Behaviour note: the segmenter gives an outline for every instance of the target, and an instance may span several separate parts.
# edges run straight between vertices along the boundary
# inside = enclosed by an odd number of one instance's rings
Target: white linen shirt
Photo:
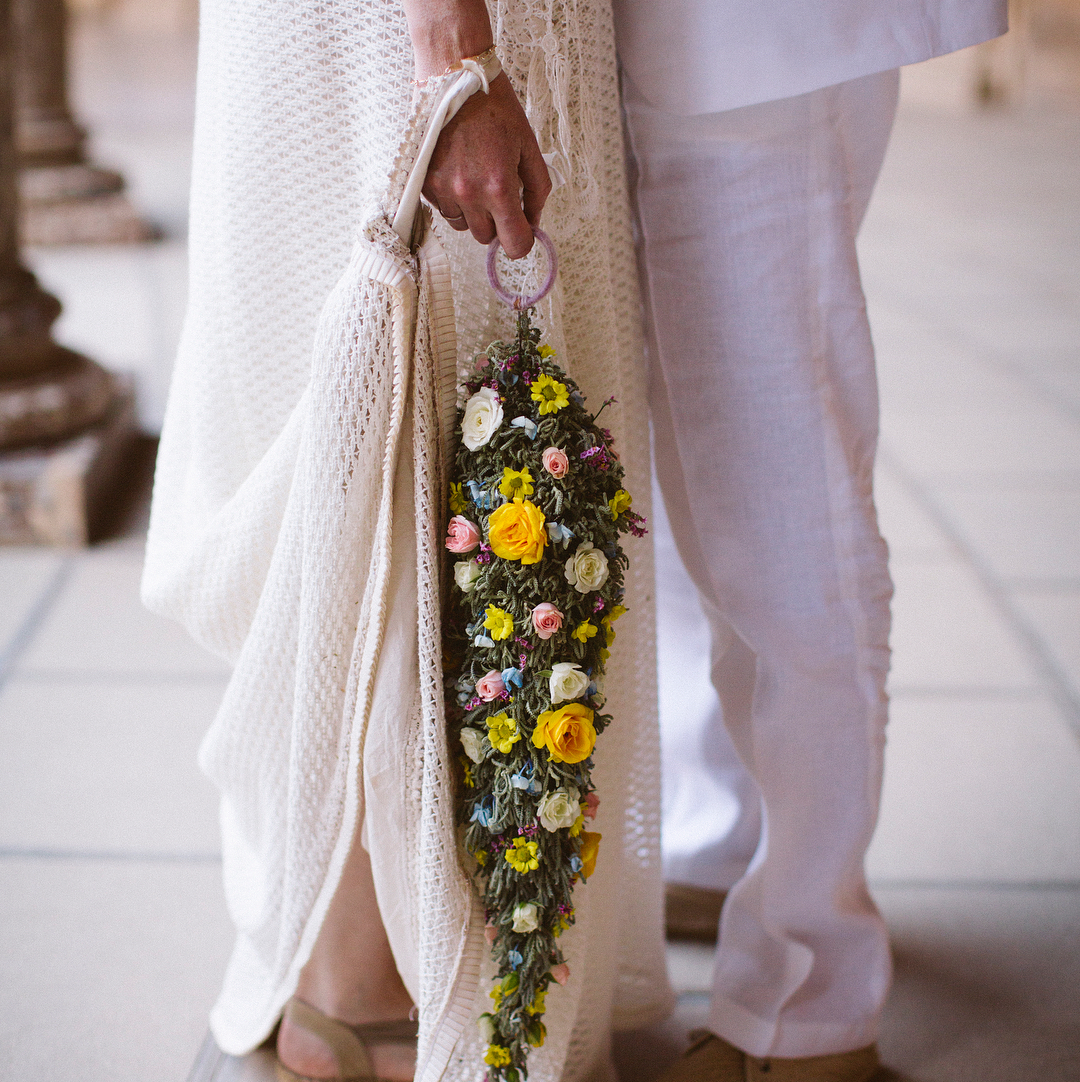
[[[656,107],[682,116],[716,112],[799,94],[940,55],[994,38],[1007,30],[1006,0],[713,0],[613,0],[620,63],[642,96]]]

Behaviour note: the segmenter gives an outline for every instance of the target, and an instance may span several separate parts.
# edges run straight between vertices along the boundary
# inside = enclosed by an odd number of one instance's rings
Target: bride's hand
[[[500,74],[490,85],[490,93],[478,92],[470,97],[440,135],[422,191],[454,230],[470,230],[477,241],[487,245],[497,236],[510,259],[526,255],[533,245],[533,227],[539,225],[541,212],[551,187],[548,171],[533,132],[506,74]]]
[[[487,245],[497,236],[511,259],[527,255],[533,244],[533,227],[539,225],[542,209],[552,185],[533,132],[507,76],[502,73],[490,83],[489,94],[478,92],[468,99],[439,137],[422,192],[456,231],[470,230],[477,241]],[[485,0],[402,0],[415,53],[418,80],[442,73],[461,58],[482,54],[492,43],[492,32]]]

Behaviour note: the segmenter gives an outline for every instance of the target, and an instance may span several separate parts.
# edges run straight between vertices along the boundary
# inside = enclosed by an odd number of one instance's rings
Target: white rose
[[[561,702],[573,700],[581,696],[590,683],[590,678],[574,663],[562,662],[553,665],[549,685],[552,706]]]
[[[481,387],[466,403],[462,424],[462,441],[471,452],[487,444],[503,421],[503,408],[496,391],[488,387]]]
[[[544,795],[539,804],[538,810],[540,822],[545,829],[551,832],[559,829],[573,826],[580,814],[580,800],[578,790],[572,786],[558,789]]]
[[[477,1023],[480,1034],[481,1041],[489,1045],[493,1040],[495,1036],[495,1028],[493,1018],[490,1013],[484,1013],[479,1016]]]
[[[513,919],[512,930],[517,933],[526,933],[536,930],[539,925],[539,913],[538,906],[534,903],[530,902],[516,905],[513,911]]]
[[[480,763],[484,756],[482,743],[486,735],[477,729],[466,727],[461,730],[460,740],[467,756],[475,763]]]
[[[482,573],[479,565],[475,559],[469,559],[456,562],[454,568],[454,578],[457,585],[466,594],[472,590],[476,580]]]
[[[591,542],[583,542],[578,548],[573,556],[565,563],[565,578],[579,592],[583,594],[593,590],[599,590],[607,580],[609,571],[607,558],[602,551],[596,549]]]

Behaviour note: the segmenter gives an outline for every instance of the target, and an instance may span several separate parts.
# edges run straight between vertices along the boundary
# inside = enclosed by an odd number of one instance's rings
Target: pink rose
[[[475,689],[477,695],[487,703],[497,698],[505,692],[505,685],[501,673],[497,670],[491,670],[476,682]]]
[[[486,941],[489,946],[493,945],[498,934],[498,930],[496,926],[488,922],[485,926],[484,932]]]
[[[582,802],[587,806],[582,813],[584,817],[591,820],[595,819],[600,802],[599,796],[594,792],[590,792],[585,795]]]
[[[481,541],[481,535],[478,527],[473,523],[461,515],[457,515],[449,520],[446,544],[448,550],[457,554],[462,554],[470,552],[477,548]]]
[[[565,985],[570,977],[570,969],[568,965],[563,962],[551,968],[551,975],[555,981],[561,985]]]
[[[540,638],[546,640],[550,638],[562,628],[564,616],[552,603],[544,602],[535,607],[532,611],[531,616],[533,627]]]
[[[568,458],[563,451],[555,447],[549,447],[542,453],[542,465],[553,477],[560,478],[566,475],[569,465]]]

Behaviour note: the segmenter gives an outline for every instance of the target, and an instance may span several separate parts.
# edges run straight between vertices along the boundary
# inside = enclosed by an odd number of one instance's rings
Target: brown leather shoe
[[[746,1054],[708,1031],[696,1031],[690,1035],[692,1044],[683,1057],[662,1074],[657,1082],[871,1082],[879,1072],[880,1065],[875,1045],[840,1054],[798,1058],[754,1057]]]
[[[677,883],[666,883],[665,888],[665,922],[667,938],[678,940],[689,940],[711,943],[716,943],[721,909],[727,895],[723,892]]]
[[[666,1069],[659,1077],[657,1082],[745,1082],[745,1054],[708,1031],[698,1030],[690,1034],[691,1045],[679,1060]]]

